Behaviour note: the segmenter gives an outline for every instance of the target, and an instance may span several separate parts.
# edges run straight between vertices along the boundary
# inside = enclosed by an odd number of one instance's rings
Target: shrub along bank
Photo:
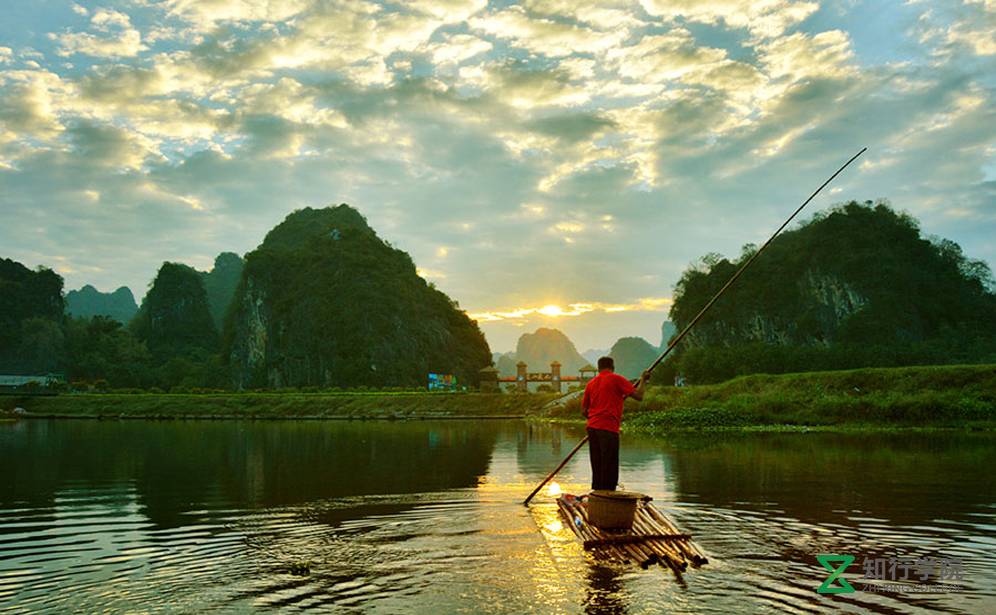
[[[996,365],[970,365],[864,369],[775,375],[758,374],[740,377],[718,384],[682,388],[668,387],[650,387],[643,402],[627,402],[623,429],[650,433],[677,429],[719,429],[770,428],[781,426],[830,427],[917,427],[996,428]],[[580,415],[580,403],[575,401],[551,414],[554,418],[574,418]]]

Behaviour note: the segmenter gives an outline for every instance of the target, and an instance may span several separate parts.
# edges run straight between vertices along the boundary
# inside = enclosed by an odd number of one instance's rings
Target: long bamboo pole
[[[565,466],[588,440],[587,434],[572,450],[562,462],[536,487],[523,502],[523,505],[527,506],[533,497]]]
[[[849,165],[866,151],[868,147],[864,147],[846,162],[810,195],[782,224],[752,256],[745,262],[681,332],[669,342],[668,347],[662,352],[646,371],[651,372],[656,368],[699,321],[712,306],[760,255],[792,220],[834,179]]]
[[[668,346],[649,367],[645,372],[652,372],[668,355],[699,321],[712,306],[760,255],[792,220],[834,179],[867,150],[865,146],[846,162],[814,191],[781,225],[765,242],[733,275],[699,312],[683,330],[669,342]],[[574,448],[555,470],[543,480],[524,501],[523,505],[527,505],[540,489],[556,475],[588,440],[586,435]]]

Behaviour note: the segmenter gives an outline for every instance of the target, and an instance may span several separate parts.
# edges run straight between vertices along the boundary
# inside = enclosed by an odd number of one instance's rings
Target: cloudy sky
[[[848,200],[885,199],[920,218],[925,232],[958,240],[970,256],[996,262],[996,1],[608,0],[528,0],[522,4],[476,0],[422,0],[384,4],[358,0],[129,0],[90,3],[47,0],[9,0],[0,20],[0,255],[58,270],[71,290],[88,282],[105,291],[127,284],[140,298],[162,260],[182,261],[205,270],[220,251],[248,252],[293,209],[347,202],[360,209],[380,235],[411,254],[423,273],[479,319],[495,351],[512,349],[518,335],[545,323],[565,330],[581,348],[605,348],[622,335],[640,335],[657,344],[674,282],[688,264],[709,251],[737,255],[742,244],[761,241],[827,175],[865,144],[870,152],[813,205],[814,210]]]

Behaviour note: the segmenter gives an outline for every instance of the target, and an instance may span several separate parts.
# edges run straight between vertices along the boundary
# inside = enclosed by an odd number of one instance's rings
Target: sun
[[[555,317],[564,315],[563,310],[557,305],[547,305],[537,310],[540,314],[551,317]]]

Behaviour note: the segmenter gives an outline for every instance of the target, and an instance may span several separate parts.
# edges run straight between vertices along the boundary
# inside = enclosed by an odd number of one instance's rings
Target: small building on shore
[[[43,375],[4,375],[0,374],[0,393],[21,393],[30,392],[35,389],[47,389],[53,385],[65,383],[64,375],[51,373]]]

